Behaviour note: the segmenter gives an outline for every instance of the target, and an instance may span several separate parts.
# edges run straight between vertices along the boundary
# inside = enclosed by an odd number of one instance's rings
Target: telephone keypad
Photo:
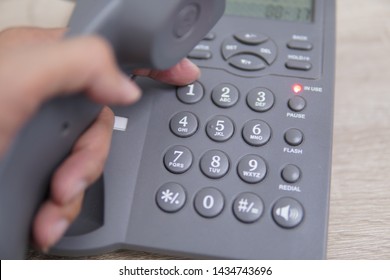
[[[218,180],[226,176],[231,168],[235,169],[236,175],[245,184],[255,186],[265,180],[269,171],[267,161],[262,157],[256,154],[250,154],[244,155],[235,162],[231,163],[228,154],[221,150],[213,149],[204,152],[199,158],[199,169],[207,179]],[[200,190],[193,196],[193,206],[196,213],[205,218],[214,218],[220,215],[226,207],[223,190],[211,185]],[[232,214],[237,220],[243,223],[253,223],[260,219],[264,211],[264,202],[257,194],[249,192],[242,192],[232,201]],[[290,198],[283,198],[276,203],[271,210],[275,223],[281,227],[286,229],[298,226],[303,218],[303,207],[297,200]],[[193,163],[196,159],[188,147],[177,145],[168,149],[164,157],[164,165],[169,172],[176,174],[186,173],[190,168],[195,168]],[[258,147],[265,145],[271,140],[272,130],[269,124],[260,119],[252,119],[242,124],[241,137],[249,146]],[[217,115],[209,118],[205,125],[205,135],[214,142],[226,142],[234,136],[236,128],[232,119],[224,115]],[[190,138],[196,133],[200,133],[198,117],[193,112],[186,111],[175,114],[170,120],[169,125],[173,134],[179,138]],[[245,102],[247,110],[262,114],[271,110],[275,103],[275,94],[270,90],[263,87],[256,87],[248,92]],[[211,101],[218,107],[224,110],[235,106],[239,100],[240,92],[236,86],[226,83],[222,83],[212,89],[210,93]],[[159,189],[156,199],[158,205],[164,212],[175,212],[180,210],[182,206],[173,207],[182,202],[171,201],[166,194],[171,194],[173,200],[177,199],[176,194],[184,200],[185,194],[184,187],[177,183],[168,183]],[[198,81],[193,84],[177,88],[177,97],[182,103],[192,104],[203,98],[204,88]],[[281,167],[280,176],[281,181],[290,184],[296,183],[302,178],[302,172],[300,168],[292,163]],[[304,135],[302,131],[296,128],[290,128],[283,135],[285,142],[291,146],[298,146],[302,144]],[[295,95],[288,102],[288,107],[295,111],[302,111],[306,106],[306,100],[299,96]],[[288,188],[294,187],[289,185],[282,185]],[[193,99],[193,93],[198,97]],[[169,202],[164,201],[162,197]]]

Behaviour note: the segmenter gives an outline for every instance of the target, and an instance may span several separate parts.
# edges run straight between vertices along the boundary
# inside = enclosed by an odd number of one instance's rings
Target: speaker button
[[[298,226],[302,221],[304,216],[304,212],[303,207],[298,201],[289,197],[285,197],[278,200],[273,207],[272,214],[274,221],[281,227],[289,229]]]

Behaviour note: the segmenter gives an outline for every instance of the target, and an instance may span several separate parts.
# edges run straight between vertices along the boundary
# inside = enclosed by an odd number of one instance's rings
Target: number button
[[[221,151],[217,150],[210,150],[203,155],[200,161],[200,167],[202,172],[208,177],[212,179],[216,179],[221,178],[228,172],[229,168],[229,160],[226,154]]]
[[[244,139],[249,145],[256,146],[261,146],[265,144],[270,140],[271,134],[271,129],[269,125],[263,121],[259,120],[252,120],[248,122],[244,125],[244,126],[242,134]]]
[[[189,137],[193,135],[197,130],[198,126],[198,122],[196,116],[193,114],[189,112],[180,112],[173,117],[170,122],[170,128],[171,130],[176,136],[181,137]]]
[[[204,90],[202,85],[198,82],[182,87],[177,88],[177,96],[180,101],[187,104],[193,104],[199,102],[202,98],[204,94]]]
[[[187,148],[183,146],[174,146],[167,151],[164,157],[164,164],[167,169],[171,172],[176,174],[180,174],[185,172],[191,167],[193,158],[191,151]]]
[[[269,110],[274,104],[274,97],[273,93],[269,90],[265,88],[255,88],[248,93],[247,98],[247,103],[249,107],[253,110],[257,112],[264,112]]]
[[[156,195],[156,202],[159,207],[164,211],[169,213],[176,212],[181,209],[184,205],[186,200],[186,194],[183,187],[180,185],[176,183],[167,183],[160,187]]]
[[[224,205],[224,200],[223,196],[220,191],[212,187],[208,187],[201,190],[197,193],[195,199],[194,203],[195,209],[201,216],[208,218],[212,218],[218,216],[222,212]]]
[[[213,140],[217,142],[222,142],[226,141],[232,137],[234,133],[234,126],[232,121],[228,118],[224,116],[217,116],[213,118],[207,123],[206,130],[207,135]]]
[[[226,108],[234,106],[237,102],[239,98],[239,92],[237,88],[232,85],[228,84],[221,84],[214,88],[212,92],[212,99],[215,104],[216,105],[222,108]]]
[[[248,183],[253,183],[251,184],[257,183],[263,180],[266,175],[267,169],[267,167],[265,161],[260,157],[256,155],[245,155],[240,161],[237,168],[238,172],[238,174],[242,180]]]

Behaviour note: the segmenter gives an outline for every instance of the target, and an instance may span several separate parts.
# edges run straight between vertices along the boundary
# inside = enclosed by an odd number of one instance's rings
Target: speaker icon
[[[276,211],[276,215],[281,217],[286,221],[295,220],[299,218],[300,217],[300,213],[298,209],[293,207],[290,206],[292,205],[286,205],[288,206],[277,208]]]

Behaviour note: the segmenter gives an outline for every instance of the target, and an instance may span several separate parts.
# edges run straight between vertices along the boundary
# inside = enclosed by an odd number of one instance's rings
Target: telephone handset
[[[135,1],[117,0],[79,0],[77,4],[70,22],[67,37],[89,34],[98,34],[108,40],[112,45],[119,63],[128,68],[143,67],[162,69],[172,66],[187,54],[206,34],[214,25],[222,15],[225,7],[225,0],[164,0],[164,4],[155,0],[139,0]],[[55,99],[43,105],[40,111],[26,126],[19,135],[9,151],[0,162],[0,259],[18,259],[23,257],[27,249],[31,224],[35,211],[45,195],[52,172],[69,152],[75,140],[93,121],[101,109],[99,105],[93,103],[81,95],[75,97]]]

